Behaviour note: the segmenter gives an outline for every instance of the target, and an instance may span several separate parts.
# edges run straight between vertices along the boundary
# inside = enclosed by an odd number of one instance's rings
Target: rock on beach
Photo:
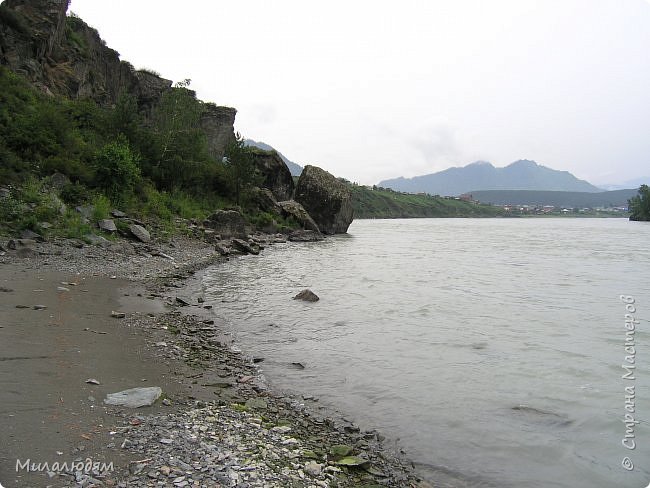
[[[141,242],[147,243],[151,241],[151,237],[149,233],[143,226],[135,224],[129,225],[129,230],[133,236],[137,238]]]
[[[106,405],[123,406],[130,408],[139,408],[145,406],[151,406],[162,394],[162,389],[159,387],[145,387],[143,388],[135,388],[122,391],[115,393],[108,394],[104,402]]]

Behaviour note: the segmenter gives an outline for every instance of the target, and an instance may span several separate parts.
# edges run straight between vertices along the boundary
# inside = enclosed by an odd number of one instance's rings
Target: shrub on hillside
[[[118,140],[104,145],[98,152],[95,159],[95,177],[97,186],[103,189],[114,202],[118,203],[133,192],[136,184],[140,179],[140,170],[138,164],[138,159],[124,139],[118,137]]]

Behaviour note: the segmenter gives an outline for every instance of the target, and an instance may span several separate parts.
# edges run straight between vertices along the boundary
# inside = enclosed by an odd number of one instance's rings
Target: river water
[[[252,355],[264,357],[263,372],[276,388],[318,397],[321,403],[337,408],[364,428],[376,428],[407,453],[425,476],[445,481],[443,486],[479,487],[646,488],[650,482],[650,225],[619,219],[564,219],[453,219],[359,220],[352,223],[348,235],[328,238],[324,242],[273,246],[258,256],[243,257],[209,269],[204,278],[206,301],[214,305],[215,313],[229,324],[237,345]],[[635,440],[635,449],[623,447],[626,386],[632,418],[640,423],[630,425],[628,447]],[[625,351],[625,314],[635,319],[634,350]],[[322,298],[314,304],[295,300],[291,297],[308,287]],[[634,361],[633,378],[622,379],[628,362]],[[636,301],[627,308],[619,295],[631,296]],[[627,456],[634,466],[630,472],[621,466]],[[306,365],[303,371],[290,366],[293,361]]]

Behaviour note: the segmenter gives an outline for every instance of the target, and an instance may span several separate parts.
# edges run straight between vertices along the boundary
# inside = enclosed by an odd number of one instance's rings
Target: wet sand
[[[111,317],[111,311],[150,313],[163,311],[159,301],[124,298],[126,292],[132,297],[139,292],[132,283],[108,278],[84,277],[57,272],[39,273],[17,265],[0,267],[0,286],[14,291],[0,293],[0,430],[2,448],[0,452],[0,481],[6,486],[42,486],[43,475],[16,471],[17,460],[39,462],[70,462],[91,453],[104,457],[103,461],[124,464],[125,460],[113,459],[118,451],[110,451],[111,459],[105,458],[102,447],[110,442],[107,427],[112,424],[101,404],[107,393],[142,386],[159,386],[171,396],[183,389],[170,369],[171,365],[152,360],[139,331],[124,327],[119,319]],[[152,411],[169,407],[154,406],[141,409]],[[99,385],[87,384],[86,379],[99,380]],[[37,305],[47,306],[45,310],[34,310]]]
[[[0,293],[0,483],[4,488],[47,486],[103,486],[132,487],[165,486],[252,486],[356,486],[381,480],[383,486],[430,487],[413,475],[408,463],[385,449],[377,432],[361,430],[319,404],[271,391],[251,358],[234,348],[222,324],[215,324],[213,313],[202,306],[202,269],[222,258],[209,246],[193,239],[156,245],[175,257],[169,258],[120,240],[104,251],[91,247],[79,250],[65,241],[40,244],[36,258],[20,260],[10,254],[0,259]],[[108,393],[149,385],[162,388],[166,400],[138,409],[105,406],[103,401]],[[16,471],[18,460],[23,467],[29,458],[30,463],[77,463],[89,459],[96,463],[114,464],[115,471],[105,473],[58,473]],[[352,446],[353,452],[365,458],[366,468],[338,468],[329,447],[344,444]],[[251,466],[250,452],[258,449],[262,439],[271,458],[260,458]],[[206,439],[187,434],[187,421],[209,434]],[[174,438],[173,445],[161,444],[162,431]],[[231,433],[214,444],[213,433]],[[125,312],[126,318],[111,318],[111,311]],[[96,379],[100,385],[87,384],[87,379]],[[204,451],[197,452],[197,441]]]

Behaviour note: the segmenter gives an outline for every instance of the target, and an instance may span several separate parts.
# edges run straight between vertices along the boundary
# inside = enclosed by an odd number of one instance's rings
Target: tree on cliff
[[[628,202],[630,213],[630,220],[635,221],[650,221],[650,187],[647,185],[641,185],[638,191],[638,195],[629,200]]]
[[[245,145],[245,139],[237,132],[235,139],[226,149],[226,154],[223,161],[228,169],[233,191],[237,205],[241,205],[246,203],[250,189],[259,184],[262,179],[255,167],[252,147]]]
[[[108,128],[114,137],[118,137],[121,133],[131,144],[137,144],[141,138],[143,123],[143,118],[138,110],[137,100],[134,95],[126,93],[122,93],[118,99],[114,108],[110,113],[108,120]]]
[[[204,173],[209,160],[206,137],[200,126],[200,118],[204,108],[202,103],[196,99],[194,92],[188,89],[191,80],[187,79],[181,82],[177,82],[172,89],[164,94],[154,114],[154,128],[156,136],[156,147],[158,155],[152,169],[152,175],[164,188],[171,189],[186,186],[193,180],[197,180],[197,176]]]

